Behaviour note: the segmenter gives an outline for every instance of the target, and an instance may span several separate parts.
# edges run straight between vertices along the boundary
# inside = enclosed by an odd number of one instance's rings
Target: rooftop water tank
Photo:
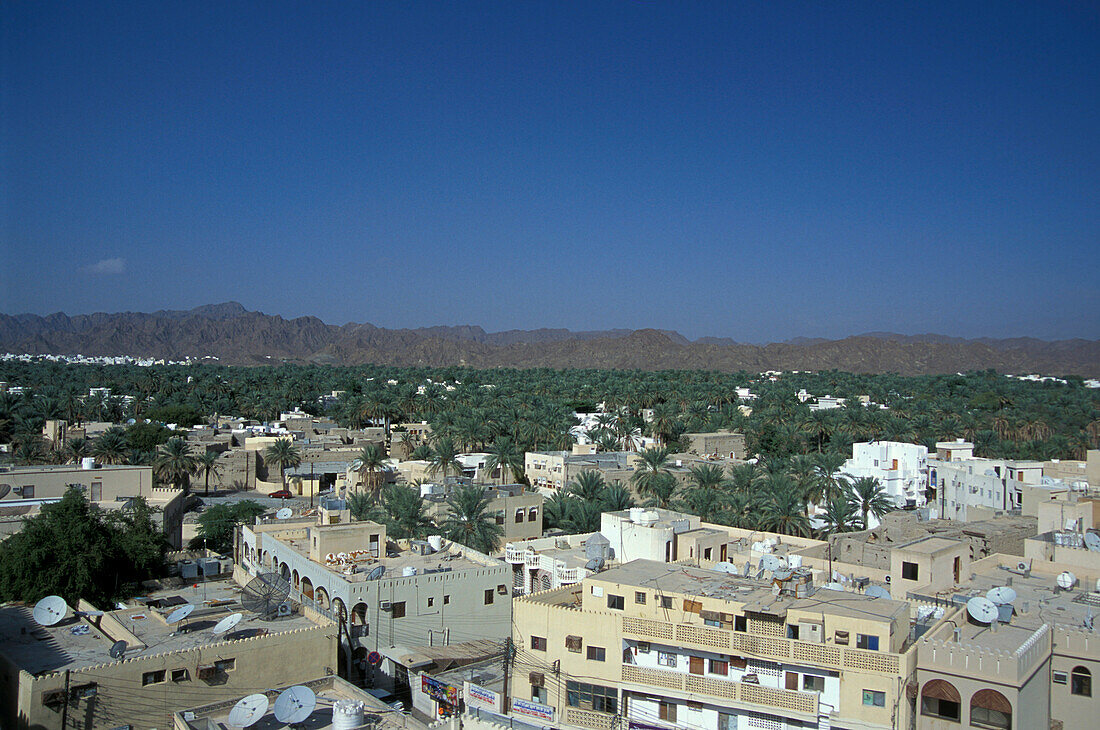
[[[427,537],[427,541],[432,550],[437,552],[441,550],[443,541],[442,537],[439,535],[432,535]]]
[[[333,702],[332,730],[351,730],[355,728],[361,728],[364,724],[364,705],[360,700],[340,699]]]
[[[639,523],[642,521],[642,517],[646,510],[640,507],[632,507],[629,511],[630,520],[634,523]]]
[[[84,457],[81,461],[81,468],[84,470],[91,470],[95,469],[95,457]]]
[[[654,510],[644,510],[638,523],[644,526],[653,526],[659,519],[659,513]]]
[[[417,575],[417,569],[412,566],[407,566],[403,568],[402,575],[405,577],[409,577]]]

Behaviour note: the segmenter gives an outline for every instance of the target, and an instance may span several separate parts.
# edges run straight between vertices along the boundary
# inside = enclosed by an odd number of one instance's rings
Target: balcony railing
[[[801,692],[670,671],[623,664],[620,678],[625,682],[712,697],[791,712],[796,712],[816,716],[818,711],[818,696],[816,692]]]

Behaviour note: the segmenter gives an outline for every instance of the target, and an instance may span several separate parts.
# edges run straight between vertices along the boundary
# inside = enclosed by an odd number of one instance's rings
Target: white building
[[[877,479],[898,507],[919,507],[925,503],[925,489],[927,485],[927,472],[928,450],[926,446],[901,442],[873,441],[853,444],[853,456],[842,466],[842,472],[853,477],[868,477]]]
[[[979,519],[972,511],[976,509],[992,511],[1014,511],[1022,509],[1024,486],[1042,484],[1043,462],[990,459],[973,456],[973,444],[960,439],[955,441],[936,443],[937,455],[928,459],[928,484],[935,492],[939,518],[960,520]]]

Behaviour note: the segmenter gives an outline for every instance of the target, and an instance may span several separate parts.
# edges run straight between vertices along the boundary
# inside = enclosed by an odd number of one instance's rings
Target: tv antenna
[[[277,574],[268,572],[260,574],[245,585],[240,599],[243,607],[247,610],[258,614],[262,617],[270,616],[276,613],[279,605],[288,597],[291,589],[289,582]]]
[[[980,624],[991,624],[999,618],[999,611],[996,605],[992,601],[987,598],[979,596],[971,599],[967,602],[966,607],[967,612],[971,619]]]
[[[233,629],[243,618],[243,614],[239,613],[233,613],[218,621],[216,625],[213,627],[212,632],[215,635],[221,635]]]
[[[281,693],[276,699],[274,705],[274,713],[277,720],[285,724],[293,724],[302,722],[308,718],[316,706],[316,696],[314,692],[305,686],[297,685],[289,688]]]
[[[57,624],[64,619],[68,609],[65,599],[57,595],[50,595],[37,602],[32,612],[32,616],[36,623],[42,626],[52,626]]]
[[[243,728],[249,727],[263,717],[269,706],[269,701],[265,694],[252,694],[238,701],[229,713],[227,718],[228,726]]]
[[[109,651],[109,656],[114,659],[119,660],[123,659],[128,646],[128,642],[121,640],[113,644]]]

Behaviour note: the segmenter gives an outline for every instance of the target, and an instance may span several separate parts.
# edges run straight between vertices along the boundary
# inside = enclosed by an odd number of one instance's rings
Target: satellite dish
[[[242,620],[243,616],[241,613],[233,613],[217,622],[212,631],[214,635],[223,634],[231,630]]]
[[[281,520],[285,520],[290,518],[294,515],[292,509],[288,507],[280,508],[276,513],[276,519]]]
[[[54,595],[50,595],[40,600],[35,606],[32,612],[32,616],[36,623],[43,626],[51,626],[55,625],[65,618],[68,608],[65,599],[60,596]]]
[[[270,573],[262,573],[245,585],[241,597],[241,604],[245,609],[263,616],[270,616],[276,612],[279,604],[283,602],[289,595],[291,588],[290,583],[278,574]]]
[[[1089,550],[1095,552],[1100,552],[1100,535],[1094,532],[1086,532],[1084,538],[1084,543]]]
[[[768,554],[761,557],[760,564],[760,568],[764,570],[773,571],[779,570],[785,568],[786,564],[784,560],[777,556]]]
[[[890,599],[891,597],[889,591],[882,587],[877,585],[871,585],[865,590],[864,594],[870,598],[879,598]]]
[[[308,718],[316,706],[316,696],[313,691],[306,687],[300,685],[289,688],[281,693],[275,701],[274,706],[274,713],[277,720],[282,723],[293,724],[302,722]]]
[[[1077,581],[1076,575],[1069,571],[1064,571],[1057,576],[1056,582],[1059,587],[1065,590],[1071,590]]]
[[[977,623],[982,624],[990,624],[999,618],[999,611],[996,605],[990,599],[983,597],[976,597],[969,600],[966,605],[967,614]]]
[[[252,694],[238,701],[228,715],[227,720],[229,726],[242,728],[249,727],[263,717],[269,706],[269,699],[263,694]]]
[[[128,642],[121,640],[114,643],[110,649],[109,652],[110,657],[114,659],[122,659],[128,647]]]
[[[738,574],[739,570],[737,566],[728,562],[718,562],[713,566],[713,570],[729,574]]]
[[[990,601],[999,606],[1004,605],[1009,605],[1013,604],[1017,596],[1015,590],[1007,586],[996,587],[987,592],[986,596]]]
[[[0,484],[0,499],[4,498],[11,490],[11,484]]]
[[[829,582],[822,585],[823,588],[832,590],[843,591],[844,587],[841,583],[837,582]]]
[[[193,604],[186,604],[174,610],[167,616],[166,621],[169,624],[175,624],[185,619],[194,611],[195,607]]]
[[[367,580],[376,580],[381,578],[385,572],[385,566],[379,565],[370,571],[366,577]]]
[[[793,576],[793,572],[785,569],[782,569],[774,571],[773,576],[774,580],[784,581],[788,580]]]

